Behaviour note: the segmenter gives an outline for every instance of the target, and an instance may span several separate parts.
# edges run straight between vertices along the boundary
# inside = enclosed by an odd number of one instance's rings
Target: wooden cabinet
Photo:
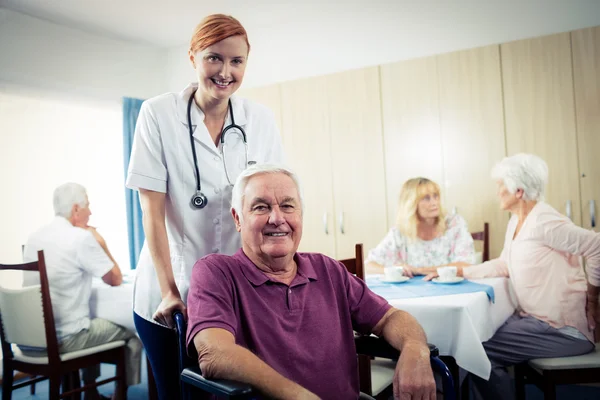
[[[281,133],[283,127],[282,120],[281,84],[278,84],[247,89],[242,87],[237,93],[238,95],[252,100],[269,108],[273,113],[278,127]]]
[[[399,193],[402,185],[408,179],[421,176],[435,181],[443,187],[443,169],[440,127],[437,66],[435,57],[424,58],[380,66],[385,164],[385,170],[388,212],[388,229],[395,225]]]
[[[337,258],[352,257],[354,243],[363,242],[366,250],[375,246],[395,222],[398,195],[402,184],[409,178],[425,176],[441,184],[445,208],[450,212],[455,208],[468,221],[470,231],[480,230],[486,221],[491,225],[491,257],[497,257],[502,249],[508,214],[499,209],[495,184],[490,175],[492,167],[505,156],[523,152],[537,154],[549,164],[549,177],[545,200],[564,214],[569,202],[573,222],[591,228],[590,201],[596,201],[595,213],[600,211],[600,104],[600,27],[401,62],[241,91],[245,95],[271,108],[280,125],[288,159],[303,181],[305,206],[304,233],[300,250],[321,252]]]
[[[581,223],[577,145],[570,33],[560,34],[519,41],[501,45],[507,150],[509,155],[522,152],[537,154],[549,164],[549,181],[546,193],[546,201],[561,212],[566,214],[566,204],[570,201],[572,212],[572,220],[577,224]]]
[[[484,222],[490,222],[490,250],[492,259],[498,257],[503,247],[508,214],[500,209],[496,195],[496,185],[490,176],[491,168],[505,156],[504,128],[499,46],[490,46],[481,48],[451,53],[437,57],[439,88],[440,125],[443,160],[445,202],[450,209],[456,208],[458,213],[465,218],[471,231],[482,231]]]
[[[361,242],[368,249],[375,246],[385,233],[386,210],[381,122],[380,99],[377,68],[369,68],[329,76],[312,78],[282,84],[282,98],[284,145],[292,166],[298,173],[303,182],[305,209],[303,238],[299,249],[306,251],[316,251],[338,258],[346,258],[354,256],[354,244]]]
[[[300,251],[320,252],[334,257],[336,253],[336,247],[333,214],[333,194],[330,122],[327,97],[323,94],[327,79],[318,77],[281,84],[284,147],[290,165],[299,176],[303,189],[304,216],[303,221],[303,234],[300,246]]]
[[[330,121],[332,171],[335,211],[337,258],[350,258],[355,256],[355,243],[364,243],[365,252],[376,246],[386,233],[386,200],[379,81],[379,72],[377,67],[363,69],[336,74],[326,78]]]
[[[600,209],[600,26],[576,31],[571,34],[572,44],[573,66],[576,112],[577,134],[581,194],[582,220],[582,226],[586,228],[592,228],[590,204],[593,200],[595,218],[595,228],[598,232],[598,213]]]

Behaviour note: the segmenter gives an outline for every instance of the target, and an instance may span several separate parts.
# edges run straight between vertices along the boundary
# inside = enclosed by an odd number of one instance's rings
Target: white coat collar
[[[179,119],[185,125],[186,129],[188,125],[187,116],[187,108],[190,97],[192,94],[198,87],[198,83],[192,83],[177,95],[177,111]],[[243,100],[236,96],[232,96],[231,99],[234,117],[236,124],[244,127],[247,120]],[[192,105],[191,117],[193,126],[196,126],[204,120],[204,113],[196,106]],[[231,123],[229,112],[228,112],[226,120],[226,125]],[[198,131],[194,130],[194,137],[198,137],[196,135]]]

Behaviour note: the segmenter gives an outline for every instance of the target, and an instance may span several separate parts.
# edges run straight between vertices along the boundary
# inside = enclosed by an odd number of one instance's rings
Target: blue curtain
[[[131,269],[135,269],[138,261],[140,252],[145,238],[142,223],[142,212],[139,199],[139,195],[137,191],[125,188],[126,209],[130,262]],[[124,174],[126,179],[133,142],[135,128],[136,124],[143,100],[133,98],[123,97],[123,145],[124,167]]]

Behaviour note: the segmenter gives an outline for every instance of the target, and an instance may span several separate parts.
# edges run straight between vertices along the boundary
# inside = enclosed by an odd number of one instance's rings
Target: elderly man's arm
[[[319,399],[316,395],[294,382],[284,377],[248,350],[236,344],[234,337],[229,331],[219,328],[210,328],[199,331],[192,340],[198,353],[198,360],[203,376],[210,379],[226,379],[246,383],[271,398],[278,399]]]
[[[91,232],[95,239],[111,261],[113,262],[113,267],[107,273],[102,276],[102,280],[107,284],[113,286],[117,286],[121,285],[123,279],[122,274],[120,268],[108,248],[105,240],[94,227],[89,226],[85,228]]]
[[[400,355],[394,377],[394,399],[436,399],[436,388],[430,361],[430,353],[425,333],[415,318],[406,312],[392,308],[391,307],[375,326],[373,333],[379,336],[383,336],[390,345],[400,351]]]

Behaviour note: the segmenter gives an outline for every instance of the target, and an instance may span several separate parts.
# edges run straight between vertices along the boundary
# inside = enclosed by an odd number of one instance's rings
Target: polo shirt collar
[[[268,276],[257,267],[248,257],[244,252],[243,249],[239,249],[234,256],[242,265],[242,272],[247,279],[255,286],[260,286],[271,280]],[[317,280],[317,274],[312,265],[307,258],[297,253],[293,256],[298,268],[297,274],[290,286],[293,286],[299,275],[309,280]]]

